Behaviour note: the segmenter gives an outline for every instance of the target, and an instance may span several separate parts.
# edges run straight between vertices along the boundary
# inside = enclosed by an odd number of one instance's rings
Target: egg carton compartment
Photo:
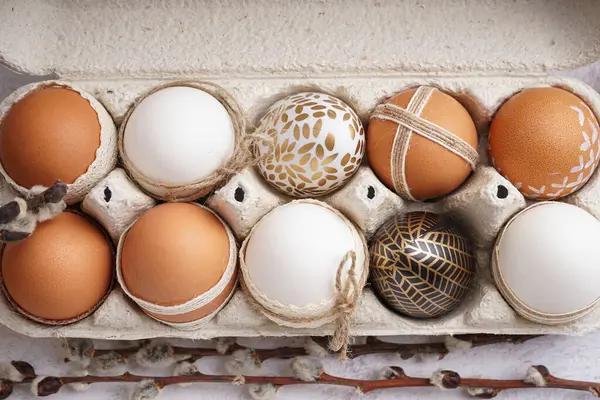
[[[341,189],[320,199],[342,212],[370,237],[385,220],[400,212],[426,210],[449,215],[470,232],[477,249],[478,268],[475,281],[468,296],[455,311],[438,319],[418,320],[400,316],[385,308],[368,286],[360,299],[351,329],[351,335],[441,335],[475,333],[518,334],[582,334],[600,328],[600,307],[576,322],[555,326],[547,326],[530,322],[517,315],[504,300],[494,285],[490,275],[491,249],[498,232],[507,220],[529,204],[515,187],[490,166],[487,157],[487,132],[490,119],[505,100],[523,88],[550,85],[564,88],[580,96],[600,116],[600,95],[584,84],[574,79],[545,76],[484,76],[426,77],[397,75],[381,77],[274,78],[267,81],[249,78],[219,79],[212,80],[232,93],[246,112],[249,120],[256,123],[264,113],[268,104],[285,94],[308,88],[335,93],[352,103],[361,119],[368,121],[369,111],[384,99],[404,89],[421,85],[432,85],[454,96],[468,109],[476,124],[480,138],[479,148],[481,163],[462,186],[449,195],[434,202],[412,202],[403,200],[381,183],[365,161],[358,171]],[[74,337],[128,340],[157,337],[174,337],[200,339],[228,336],[295,336],[332,334],[334,328],[332,324],[312,329],[294,329],[278,326],[252,308],[242,291],[238,288],[229,303],[204,327],[191,331],[181,331],[148,318],[116,285],[105,302],[90,316],[77,323],[64,326],[47,326],[28,320],[14,310],[4,297],[0,297],[0,323],[18,332],[35,337]],[[253,167],[234,176],[205,202],[230,225],[238,241],[243,240],[257,221],[270,210],[291,200],[270,187]],[[104,225],[112,238],[116,239],[130,223],[156,203],[136,186],[122,169],[117,168],[93,188],[84,199],[82,208]],[[104,105],[118,124],[139,95],[164,82],[160,80],[81,80],[74,83],[90,93]],[[585,187],[565,199],[600,218],[600,177],[597,171]],[[4,182],[0,189],[0,200],[9,201],[16,194]]]

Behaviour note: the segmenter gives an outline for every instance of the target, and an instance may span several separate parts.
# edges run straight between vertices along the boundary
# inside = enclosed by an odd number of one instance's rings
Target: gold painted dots
[[[317,197],[331,192],[339,188],[356,172],[362,161],[365,150],[365,136],[361,121],[352,109],[340,100],[327,94],[309,92],[290,96],[273,105],[262,119],[261,125],[273,141],[273,148],[263,144],[257,146],[257,155],[264,160],[258,167],[262,175],[272,186],[293,197]]]

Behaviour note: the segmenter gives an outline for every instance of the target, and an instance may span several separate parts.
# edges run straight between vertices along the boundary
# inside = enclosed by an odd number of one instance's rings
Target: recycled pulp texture
[[[573,91],[584,99],[597,114],[600,110],[599,95],[581,82],[559,77],[500,77],[478,78],[454,77],[430,79],[389,78],[365,80],[352,78],[290,79],[267,83],[249,79],[221,80],[216,82],[235,92],[239,101],[245,105],[251,119],[257,120],[274,98],[294,91],[300,85],[314,85],[352,95],[362,118],[366,118],[365,110],[372,108],[383,96],[419,84],[431,84],[454,94],[468,108],[481,133],[479,146],[482,163],[464,185],[450,195],[435,203],[415,203],[402,200],[380,183],[369,167],[364,165],[345,187],[322,199],[344,213],[370,236],[385,219],[399,211],[422,210],[450,213],[472,233],[478,254],[478,271],[471,293],[455,312],[436,320],[416,321],[397,316],[383,306],[368,288],[360,300],[352,329],[352,335],[451,334],[476,332],[503,333],[554,333],[579,334],[594,330],[600,325],[600,308],[576,323],[552,327],[538,325],[518,317],[502,298],[490,279],[489,268],[491,248],[498,230],[508,218],[526,206],[524,197],[487,162],[486,127],[490,117],[506,98],[524,87],[539,85],[557,85]],[[0,303],[0,321],[14,330],[33,336],[56,336],[133,339],[151,337],[205,338],[223,336],[285,336],[330,334],[333,328],[331,324],[315,329],[291,329],[278,326],[252,309],[239,289],[225,308],[202,329],[186,332],[161,324],[147,317],[116,288],[97,312],[81,322],[65,327],[45,327],[28,321],[10,309],[3,298]],[[243,239],[259,218],[273,208],[290,200],[274,191],[258,177],[255,171],[247,170],[234,177],[209,200],[208,204],[229,222],[239,240]],[[83,81],[78,83],[104,103],[117,120],[137,96],[159,81]],[[134,198],[140,194],[135,185],[123,184],[124,175],[115,173],[108,176],[86,199],[88,212],[106,206],[104,189],[109,188],[114,199]],[[580,204],[595,215],[600,216],[600,204],[594,200],[600,188],[597,172],[583,190],[568,198],[569,202]],[[127,211],[128,202],[122,201],[96,214],[114,236],[120,232],[114,216],[140,212],[136,210]],[[5,201],[11,197],[7,191]]]
[[[492,284],[488,271],[491,244],[502,223],[527,204],[517,190],[487,164],[487,124],[500,103],[518,90],[533,85],[551,83],[574,88],[598,112],[597,94],[585,86],[562,78],[544,78],[548,70],[568,70],[599,59],[600,9],[594,0],[540,0],[509,2],[502,0],[413,1],[353,0],[275,2],[264,0],[234,4],[228,0],[165,3],[144,7],[135,2],[108,3],[85,0],[74,2],[45,2],[41,0],[6,0],[0,6],[0,59],[18,71],[34,74],[53,74],[76,81],[105,106],[117,124],[138,96],[162,82],[155,77],[200,77],[210,79],[230,91],[254,123],[277,100],[313,85],[356,97],[356,103],[341,95],[364,121],[375,104],[404,89],[427,83],[449,91],[469,110],[481,135],[479,147],[483,163],[459,190],[437,203],[409,203],[390,193],[366,166],[360,169],[348,185],[325,199],[371,234],[383,220],[399,210],[426,209],[452,213],[473,231],[479,250],[478,276],[470,297],[452,314],[435,321],[413,322],[390,313],[367,289],[360,303],[351,334],[442,334],[466,332],[561,333],[580,334],[600,327],[600,309],[575,324],[551,328],[529,323],[516,316]],[[134,339],[155,336],[180,336],[191,337],[330,334],[331,326],[308,331],[279,328],[252,310],[239,290],[218,316],[201,331],[181,332],[148,319],[115,289],[99,311],[82,322],[63,328],[43,327],[26,320],[0,302],[0,321],[13,329],[34,336],[68,336]],[[288,200],[270,191],[254,173],[247,171],[234,178],[208,202],[229,222],[240,240],[262,214]],[[597,172],[583,189],[567,199],[600,217],[600,179]],[[106,224],[118,231],[116,214],[128,215],[123,203],[106,208]],[[99,206],[102,191],[97,188],[90,195]],[[130,198],[137,189],[133,189],[113,198]],[[9,188],[0,198],[4,202],[13,196]],[[372,29],[375,20],[382,29]]]

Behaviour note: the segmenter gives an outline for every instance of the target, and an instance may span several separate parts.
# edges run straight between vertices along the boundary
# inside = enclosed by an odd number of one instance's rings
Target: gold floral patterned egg
[[[317,197],[331,192],[342,186],[357,170],[362,160],[365,150],[365,136],[362,124],[355,112],[346,104],[340,100],[327,94],[310,92],[292,95],[274,104],[261,121],[260,128],[270,136],[272,147],[264,143],[257,146],[258,156],[263,159],[258,167],[264,178],[275,188],[288,195],[299,198],[308,197]]]

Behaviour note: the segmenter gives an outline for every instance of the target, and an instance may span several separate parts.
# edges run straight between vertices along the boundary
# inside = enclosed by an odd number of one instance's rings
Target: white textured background
[[[328,373],[341,376],[368,379],[374,379],[383,366],[400,365],[408,375],[426,377],[439,368],[455,370],[465,377],[480,377],[521,379],[530,364],[545,364],[553,374],[565,378],[600,381],[600,333],[581,337],[548,337],[536,339],[522,345],[497,345],[450,354],[442,361],[421,362],[414,360],[404,361],[395,355],[382,355],[366,356],[341,364],[334,359],[327,360],[325,368]],[[66,374],[69,368],[62,363],[64,356],[59,339],[30,339],[0,326],[0,361],[23,360],[32,363],[39,374],[47,375]],[[440,399],[459,399],[470,398],[461,389],[441,392],[437,389],[400,389],[375,392],[362,396],[355,393],[350,388],[317,386],[298,386],[281,389],[278,399]],[[166,388],[160,398],[177,399],[250,399],[245,388],[226,384],[207,384],[181,388]],[[78,393],[65,389],[53,397],[59,399],[127,399],[134,385],[94,385],[86,393]],[[558,390],[528,389],[501,393],[498,399],[581,399],[592,398],[592,394]],[[0,67],[0,99],[17,87],[37,79],[28,76],[18,75]],[[569,73],[600,90],[600,63]],[[225,374],[222,358],[207,358],[196,363],[202,373]],[[290,374],[288,361],[272,360],[264,363],[263,368],[256,374]],[[271,347],[283,344],[282,340],[247,340],[241,343],[258,347]],[[10,399],[24,399],[32,397],[27,387],[18,387]],[[166,374],[167,370],[134,370],[141,374]]]

